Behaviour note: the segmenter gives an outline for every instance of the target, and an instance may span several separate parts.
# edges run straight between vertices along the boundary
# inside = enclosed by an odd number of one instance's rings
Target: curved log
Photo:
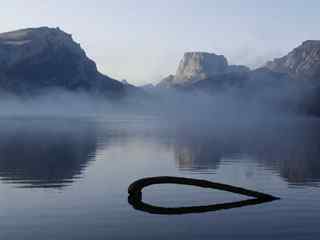
[[[158,177],[144,178],[136,181],[129,186],[128,191],[129,194],[128,201],[135,209],[154,214],[173,215],[181,214],[198,213],[208,212],[242,207],[246,206],[259,204],[273,201],[280,199],[271,195],[238,187],[220,183],[212,182],[205,180],[201,180],[188,178],[176,177],[162,176],[164,177]],[[203,206],[199,206],[181,207],[169,208],[156,206],[142,202],[142,190],[146,187],[152,185],[156,185],[158,184],[173,184],[186,185],[225,191],[248,196],[254,199],[250,199],[241,201],[218,204],[207,205]]]

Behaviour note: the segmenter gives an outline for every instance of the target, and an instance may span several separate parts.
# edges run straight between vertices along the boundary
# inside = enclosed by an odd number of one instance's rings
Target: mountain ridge
[[[25,95],[32,95],[45,89],[60,88],[64,90],[77,91],[82,91],[109,96],[114,95],[121,95],[125,94],[126,88],[122,83],[100,73],[97,69],[95,62],[89,58],[79,44],[73,40],[72,35],[65,32],[58,28],[41,27],[37,28],[28,28],[2,33],[0,35],[0,88],[2,91]]]
[[[295,48],[285,56],[275,59],[266,63],[265,67],[273,71],[278,72],[285,73],[296,79],[313,80],[320,80],[320,40],[305,40],[302,44]]]
[[[180,62],[175,75],[170,75],[159,82],[157,86],[162,88],[177,87],[184,85],[191,85],[203,80],[215,79],[219,76],[222,76],[231,73],[249,73],[259,69],[259,68],[251,70],[246,66],[240,65],[229,65],[228,61],[224,55],[218,55],[214,53],[202,52],[186,52]],[[305,40],[303,43],[295,48],[286,55],[267,62],[267,63],[261,67],[277,73],[286,74],[292,79],[309,80],[320,80],[320,40]]]

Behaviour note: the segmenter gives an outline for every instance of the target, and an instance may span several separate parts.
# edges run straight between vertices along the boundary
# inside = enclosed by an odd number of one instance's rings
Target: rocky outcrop
[[[161,81],[158,85],[160,87],[167,87],[183,85],[187,85],[195,83],[201,80],[207,79],[214,76],[227,73],[240,72],[246,72],[250,69],[244,66],[229,65],[227,59],[222,55],[217,55],[213,53],[199,52],[186,52],[183,58],[180,62],[179,66],[177,70],[176,75],[171,75]]]
[[[161,82],[157,84],[157,87],[166,88],[168,88],[174,85],[175,83],[175,76],[173,75],[169,75],[169,76],[165,78],[162,80],[161,81]]]
[[[320,80],[320,40],[307,40],[301,45],[296,48],[287,55],[283,57],[274,60],[267,63],[266,67],[275,72],[285,73],[290,75],[292,77],[297,79],[314,80]]]
[[[57,28],[39,27],[41,28],[31,28],[0,34],[0,90],[20,94],[32,94],[53,88],[59,88],[72,91],[84,91],[106,95],[121,95],[125,90],[125,86],[121,83],[99,73],[95,64],[92,60],[88,58],[85,52],[78,43],[74,42],[71,35],[64,32]]]
[[[169,87],[179,87],[197,84],[198,85],[208,85],[215,86],[219,85],[226,79],[237,79],[245,77],[245,78],[264,81],[271,79],[275,79],[276,76],[282,79],[286,78],[308,80],[309,84],[320,79],[320,40],[307,40],[284,57],[278,58],[268,62],[263,68],[251,71],[246,66],[229,65],[227,59],[222,55],[217,55],[212,53],[198,52],[192,52],[186,53],[180,63],[175,76],[171,75],[161,81],[158,85],[158,87],[168,88]],[[201,83],[197,83],[202,80],[209,80],[212,82]],[[235,81],[231,81],[233,86]]]
[[[228,66],[227,60],[224,56],[220,55],[213,54],[201,52],[189,52],[184,54],[184,56],[179,65],[178,69],[176,73],[175,80],[177,82],[182,81],[180,82],[187,81],[196,81],[204,79],[211,75],[219,73],[225,72]]]

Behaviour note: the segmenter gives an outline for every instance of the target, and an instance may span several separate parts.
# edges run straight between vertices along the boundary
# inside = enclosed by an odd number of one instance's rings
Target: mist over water
[[[8,239],[95,239],[126,239],[130,238],[149,239],[152,235],[156,239],[165,239],[169,236],[175,236],[180,239],[210,239],[217,236],[221,239],[230,239],[236,234],[246,239],[263,237],[283,240],[283,236],[300,240],[307,230],[311,239],[319,234],[318,227],[319,217],[314,212],[319,210],[320,166],[319,162],[320,124],[318,120],[287,106],[301,96],[301,92],[290,91],[284,92],[279,88],[269,87],[270,91],[257,92],[246,89],[230,89],[212,93],[201,91],[160,90],[142,97],[136,95],[117,101],[80,93],[56,91],[33,97],[0,96],[0,206],[1,238]],[[154,215],[136,210],[128,203],[128,186],[137,179],[154,176],[179,176],[219,182],[271,194],[282,199],[274,202],[222,211],[171,217]],[[233,202],[246,199],[246,197],[225,192],[179,187],[172,185],[145,189],[144,200],[160,206],[173,207]],[[303,232],[298,226],[302,223],[306,226]],[[230,225],[235,226],[230,233]],[[252,224],[246,224],[249,218]]]
[[[317,236],[318,232],[318,216],[313,212],[320,210],[318,201],[320,178],[319,172],[320,126],[317,120],[307,119],[260,121],[256,124],[227,125],[217,124],[210,128],[206,125],[165,122],[161,118],[151,117],[109,117],[100,115],[100,117],[26,117],[4,118],[0,119],[0,186],[1,226],[6,228],[0,234],[2,238],[19,239],[41,239],[50,237],[62,239],[76,238],[85,240],[89,234],[86,226],[90,225],[90,238],[95,239],[124,239],[134,235],[140,239],[148,239],[152,233],[160,239],[168,235],[174,235],[184,239],[194,239],[206,234],[205,240],[217,236],[223,239],[230,239],[233,233],[247,238],[263,236],[270,237],[271,231],[273,239],[283,239],[284,234],[292,239],[300,239],[304,234],[298,226],[303,221],[310,236]],[[218,212],[171,217],[152,215],[134,210],[127,201],[127,189],[130,183],[140,178],[163,175],[189,177],[224,183],[268,193],[282,198],[280,201]],[[245,197],[219,191],[208,191],[199,189],[181,188],[172,185],[150,188],[145,191],[145,201],[162,206],[188,206],[236,201]],[[228,231],[230,224],[236,226],[232,232]],[[253,222],[249,227],[245,219],[249,219]],[[187,227],[198,228],[197,232]],[[211,229],[214,221],[216,229]],[[285,232],[281,229],[291,229]]]
[[[305,101],[311,101],[312,95],[310,89],[313,87],[295,82],[289,84],[284,81],[277,82],[266,79],[258,83],[253,81],[246,83],[244,87],[228,87],[224,88],[218,87],[209,91],[205,89],[191,89],[187,90],[179,89],[155,89],[145,92],[142,90],[137,94],[128,93],[126,96],[120,99],[112,99],[83,92],[73,92],[56,89],[46,91],[41,94],[30,96],[18,96],[11,94],[2,93],[0,97],[1,117],[28,116],[48,116],[61,117],[92,116],[107,115],[111,117],[117,115],[133,115],[154,116],[162,118],[164,121],[177,122],[203,122],[209,127],[215,123],[223,123],[235,125],[241,122],[253,122],[296,117],[302,117],[306,116],[307,109],[303,109]]]

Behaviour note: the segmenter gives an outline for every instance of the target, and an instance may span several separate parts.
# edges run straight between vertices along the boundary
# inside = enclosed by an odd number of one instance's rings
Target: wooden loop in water
[[[241,207],[269,202],[280,199],[271,195],[225,184],[215,182],[211,182],[206,180],[201,180],[188,178],[176,177],[163,176],[159,177],[144,178],[136,181],[131,184],[128,189],[129,196],[128,201],[135,209],[154,214],[173,215],[182,214],[199,213],[215,211]],[[253,197],[253,199],[251,199],[234,202],[201,206],[179,207],[170,208],[151,205],[143,202],[142,199],[142,190],[146,187],[152,185],[157,185],[159,184],[171,184],[186,185],[225,191],[229,192],[243,195]]]

